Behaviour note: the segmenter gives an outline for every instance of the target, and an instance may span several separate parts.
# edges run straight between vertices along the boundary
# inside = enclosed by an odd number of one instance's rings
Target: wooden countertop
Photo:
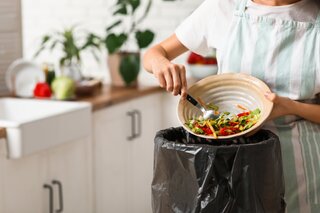
[[[1,128],[0,126],[0,140],[2,138],[6,138],[6,129],[5,128]]]
[[[103,85],[102,89],[96,94],[92,96],[88,97],[78,98],[79,101],[82,101],[91,102],[93,111],[101,109],[110,106],[123,102],[139,97],[140,97],[158,92],[165,91],[158,86],[150,86],[140,85],[136,87],[113,87],[109,85]]]

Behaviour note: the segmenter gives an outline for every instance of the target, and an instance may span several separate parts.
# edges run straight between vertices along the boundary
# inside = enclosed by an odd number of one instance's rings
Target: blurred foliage
[[[140,0],[117,0],[113,8],[114,9],[112,13],[115,20],[113,23],[106,28],[106,35],[103,41],[107,50],[110,54],[114,53],[118,51],[125,45],[129,38],[131,38],[133,33],[136,41],[137,47],[140,49],[144,48],[151,44],[155,36],[154,32],[149,29],[139,29],[142,22],[147,16],[150,10],[152,4],[152,0],[149,0],[143,9],[142,14],[138,18],[137,12],[142,6]],[[131,22],[128,28],[125,21]]]
[[[86,50],[90,50],[97,61],[98,57],[97,53],[100,49],[100,38],[96,35],[92,33],[86,33],[83,37],[79,37],[80,33],[76,32],[75,26],[70,28],[66,28],[61,31],[56,31],[50,34],[47,34],[42,37],[42,41],[39,48],[36,52],[34,56],[37,57],[41,53],[46,50],[53,51],[57,49],[63,53],[63,56],[59,60],[60,66],[65,66],[73,64],[81,64],[81,53]]]

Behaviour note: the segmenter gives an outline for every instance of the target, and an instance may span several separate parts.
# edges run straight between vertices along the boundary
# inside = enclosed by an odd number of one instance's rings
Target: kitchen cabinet
[[[93,127],[94,143],[95,192],[96,198],[96,213],[116,212],[119,213],[151,213],[151,186],[153,171],[153,143],[155,134],[161,127],[162,120],[161,113],[161,93],[157,93],[116,105],[94,112],[94,123]]]
[[[88,213],[92,212],[92,194],[91,190],[92,176],[91,146],[91,140],[84,138],[74,142],[68,143],[51,150],[48,156],[49,168],[48,172],[49,176],[46,180],[51,180],[51,184],[55,191],[54,198],[55,209],[59,209],[62,203],[63,205],[63,212],[68,213]],[[62,198],[59,195],[59,181],[62,185],[63,199],[63,203],[57,201]],[[56,184],[52,183],[55,179],[58,183]]]
[[[62,208],[64,213],[85,213],[92,212],[91,175],[91,161],[90,142],[89,137],[69,142],[63,145],[58,146],[52,149],[21,158],[17,160],[7,159],[3,153],[1,153],[0,162],[1,173],[0,184],[0,212],[7,213],[53,213]],[[52,199],[50,202],[50,194],[51,193]],[[48,188],[43,188],[45,184]],[[50,211],[50,204],[52,207]]]
[[[3,174],[1,182],[2,186],[3,199],[2,208],[4,213],[18,213],[23,212],[30,213],[32,212],[37,213],[44,212],[44,200],[45,192],[42,187],[46,179],[45,175],[47,167],[46,168],[45,163],[46,159],[42,152],[41,154],[38,154],[18,160],[7,160],[5,155],[1,155],[1,163]]]
[[[5,173],[4,172],[4,164],[2,160],[0,160],[0,212],[4,212],[4,183],[3,178]],[[5,154],[5,150],[6,150],[5,148],[6,144],[5,146],[5,141],[4,139],[0,139],[0,156],[4,156]]]

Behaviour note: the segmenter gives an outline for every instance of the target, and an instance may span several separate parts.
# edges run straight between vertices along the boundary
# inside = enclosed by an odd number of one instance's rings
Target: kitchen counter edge
[[[0,127],[0,140],[2,138],[6,138],[6,128],[4,128]]]
[[[152,94],[159,92],[163,92],[164,90],[158,86],[152,86],[140,85],[133,87],[116,87],[109,85],[103,85],[101,89],[98,93],[92,96],[88,97],[81,97],[77,99],[77,101],[81,101],[88,102],[92,104],[92,111],[95,111],[108,107],[121,103],[137,98]]]

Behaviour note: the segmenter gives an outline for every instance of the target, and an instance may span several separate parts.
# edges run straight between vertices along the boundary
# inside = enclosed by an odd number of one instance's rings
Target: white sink
[[[91,107],[90,103],[78,102],[52,101],[48,100],[24,99],[12,98],[0,98],[0,127],[5,127],[7,132],[7,137],[8,153],[10,158],[18,158],[67,142],[85,137],[89,135],[91,130]]]

